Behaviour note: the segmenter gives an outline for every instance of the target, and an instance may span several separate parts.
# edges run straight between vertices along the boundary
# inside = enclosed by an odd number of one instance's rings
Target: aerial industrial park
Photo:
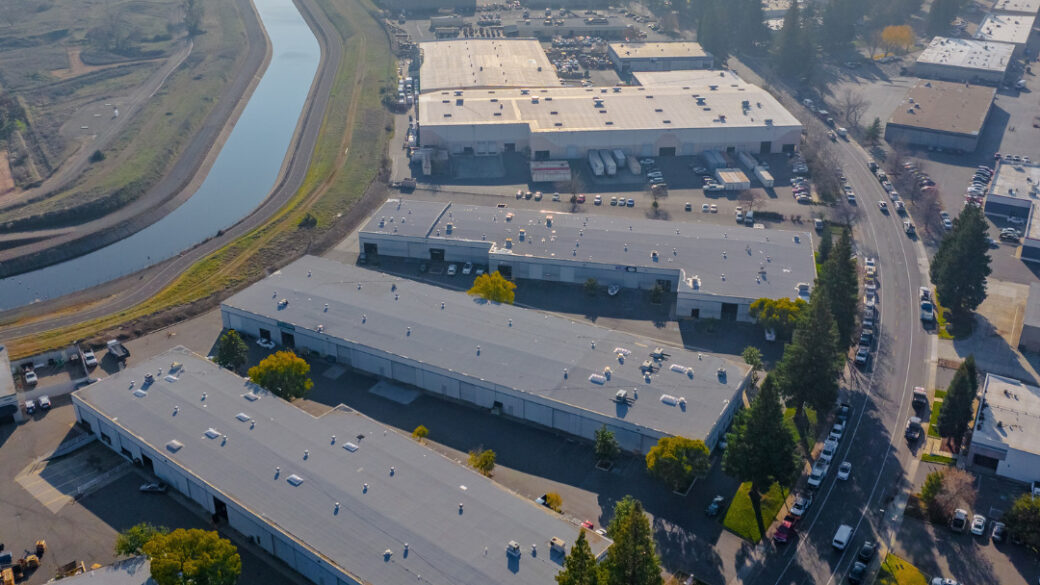
[[[0,585],[61,581],[129,585],[337,584],[786,585],[1036,585],[1040,580],[1040,354],[1040,102],[1038,0],[726,0],[557,3],[406,0],[157,0],[151,3],[11,0],[0,8],[0,467],[7,522],[0,529]]]

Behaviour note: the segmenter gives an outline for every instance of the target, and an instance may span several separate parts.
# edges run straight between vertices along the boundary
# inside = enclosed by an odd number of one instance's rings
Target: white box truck
[[[604,164],[597,150],[589,150],[587,156],[589,165],[595,177],[596,176],[603,176],[605,168]]]
[[[746,152],[742,151],[738,153],[738,159],[742,165],[749,169],[753,169],[758,166],[758,163],[752,155]]]
[[[611,152],[607,150],[601,150],[599,153],[605,168],[605,174],[608,176],[615,176],[617,172],[617,165]]]
[[[620,169],[625,167],[627,158],[624,152],[620,149],[613,149],[612,153],[618,168]]]
[[[761,166],[756,166],[754,169],[754,174],[764,187],[769,188],[774,187],[774,179],[767,169]]]

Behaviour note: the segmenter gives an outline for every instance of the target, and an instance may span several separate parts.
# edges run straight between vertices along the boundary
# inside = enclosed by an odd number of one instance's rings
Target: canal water
[[[246,216],[264,200],[273,188],[302,112],[320,60],[320,48],[312,31],[291,0],[253,0],[271,44],[271,61],[204,181],[192,197],[159,221],[124,239],[75,259],[0,280],[0,310],[10,309],[76,292],[141,270],[188,249]]]

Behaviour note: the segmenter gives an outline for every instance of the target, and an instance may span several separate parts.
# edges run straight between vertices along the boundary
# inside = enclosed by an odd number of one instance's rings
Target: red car
[[[785,520],[777,529],[774,534],[773,539],[776,543],[783,544],[787,543],[793,537],[795,532],[794,527],[794,522],[790,520]]]
[[[586,198],[585,194],[578,194],[577,197],[577,203],[585,203],[586,199]]]
[[[594,524],[590,521],[586,520],[581,523],[582,527],[588,530],[593,530],[594,526]]]

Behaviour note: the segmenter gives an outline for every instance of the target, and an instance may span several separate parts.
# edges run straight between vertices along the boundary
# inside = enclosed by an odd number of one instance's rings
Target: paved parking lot
[[[1032,585],[1040,578],[1040,562],[1022,547],[1007,543],[994,543],[989,537],[992,521],[1000,516],[1023,491],[1021,486],[993,476],[980,475],[977,500],[970,514],[983,514],[988,520],[986,536],[972,536],[970,532],[956,533],[945,526],[938,526],[910,517],[905,518],[894,543],[893,552],[906,559],[930,576],[950,577],[962,583],[985,585]],[[925,463],[919,467],[916,484],[918,489],[928,473],[945,467]]]

